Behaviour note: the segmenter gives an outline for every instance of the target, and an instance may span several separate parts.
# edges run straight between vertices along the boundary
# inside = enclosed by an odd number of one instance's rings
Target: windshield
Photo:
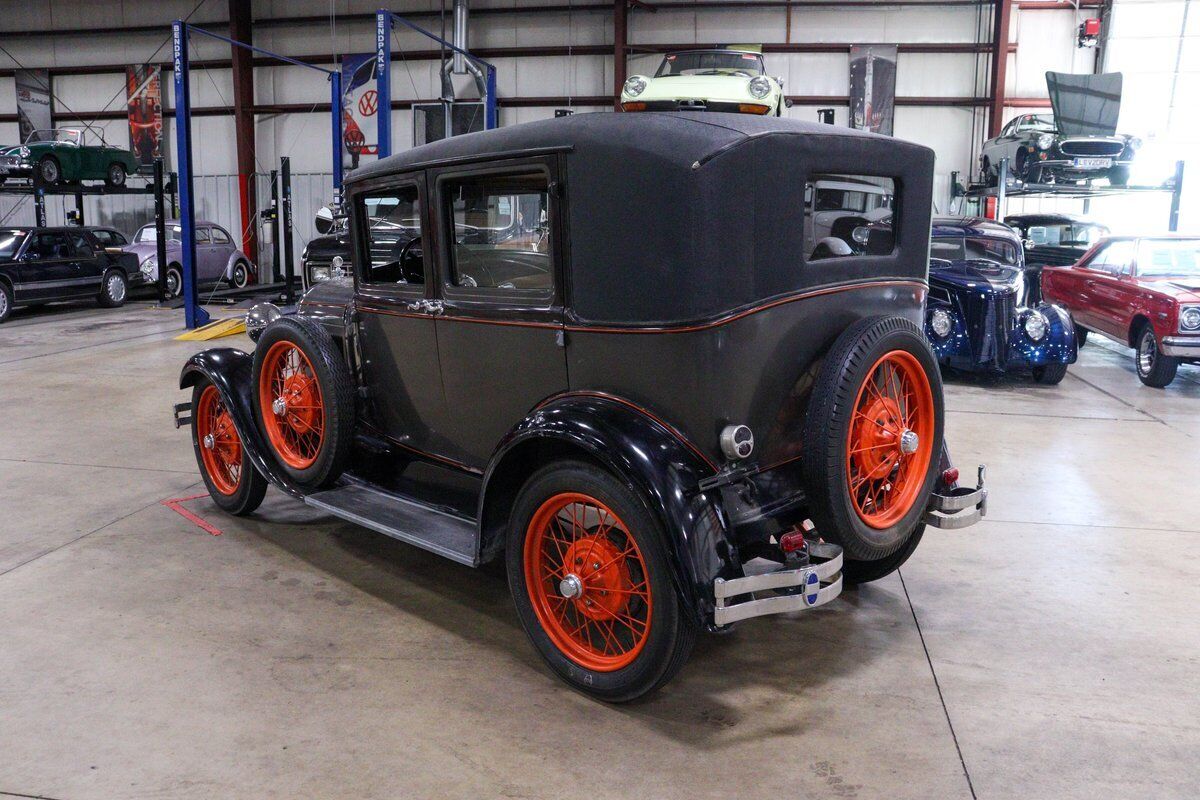
[[[26,232],[22,230],[12,229],[0,230],[0,258],[6,258],[10,259],[14,257],[25,237]]]
[[[930,245],[930,258],[955,261],[970,260],[985,260],[1004,265],[1019,266],[1019,251],[1011,242],[985,237],[938,237],[932,239]]]
[[[52,142],[58,142],[79,145],[82,141],[82,132],[78,130],[66,129],[51,129],[49,130],[35,130],[28,137],[25,143]]]
[[[1138,244],[1137,261],[1138,276],[1145,278],[1184,278],[1195,279],[1200,278],[1200,239],[1183,239],[1179,240],[1143,240]]]
[[[734,51],[692,51],[688,52],[668,54],[654,77],[662,77],[686,75],[739,75],[750,77],[764,74],[765,69],[761,55]]]
[[[1110,232],[1106,227],[1092,224],[1066,223],[1064,224],[1036,225],[1029,227],[1026,233],[1026,238],[1035,245],[1079,247],[1089,247]]]
[[[147,225],[138,230],[134,238],[134,243],[153,243],[157,241],[157,233],[155,225]],[[180,226],[170,226],[167,230],[168,241],[181,241],[182,232]]]

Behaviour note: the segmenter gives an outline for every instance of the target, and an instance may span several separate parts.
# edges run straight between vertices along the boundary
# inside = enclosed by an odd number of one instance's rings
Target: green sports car
[[[128,174],[137,171],[138,164],[135,154],[131,150],[109,145],[100,137],[100,144],[85,144],[83,131],[76,129],[33,130],[23,145],[0,147],[0,184],[11,178],[32,178],[39,183],[52,186],[60,183],[77,182],[83,180],[102,180],[110,186],[123,186]]]

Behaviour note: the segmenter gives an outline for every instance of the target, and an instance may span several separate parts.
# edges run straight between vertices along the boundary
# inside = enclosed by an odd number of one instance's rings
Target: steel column
[[[188,26],[183,21],[177,20],[172,24],[173,40],[175,123],[179,186],[184,307],[186,328],[193,329],[207,323],[210,318],[205,309],[199,307],[199,296],[196,278],[196,260],[194,198],[190,118],[190,94],[188,63],[189,59],[187,36]],[[164,263],[159,269],[166,269]]]
[[[378,99],[377,124],[378,158],[385,158],[391,154],[391,100],[390,81],[391,59],[390,33],[392,24],[390,11],[379,9],[376,15],[376,71]]]
[[[335,192],[340,194],[343,181],[343,176],[342,87],[341,80],[342,76],[340,71],[335,71],[330,74],[331,98],[331,122],[333,185]],[[381,108],[377,114],[382,114],[386,110]]]
[[[994,0],[993,23],[993,38],[991,52],[991,70],[989,98],[990,102],[989,117],[989,139],[999,135],[1002,127],[1005,101],[1007,65],[1008,61],[1012,0]]]
[[[283,239],[282,244],[284,255],[285,304],[290,305],[295,304],[295,296],[293,284],[294,278],[294,253],[292,237],[293,221],[293,210],[291,184],[290,157],[281,157],[281,177],[282,211],[283,221],[281,235]]]
[[[620,98],[622,89],[627,77],[627,65],[626,60],[627,54],[628,10],[626,0],[614,0],[613,16],[614,42],[613,52],[614,60],[614,77],[613,100],[614,110],[620,111]]]
[[[160,157],[154,159],[153,172],[156,242],[156,256],[158,267],[156,286],[159,302],[168,300],[166,274],[167,255],[166,242],[166,215],[164,189],[164,160]]]
[[[257,225],[257,198],[252,186],[256,165],[256,142],[255,133],[253,63],[252,52],[245,47],[231,45],[234,114],[239,196],[242,230],[240,239],[243,251],[258,261]],[[253,30],[250,0],[229,0],[230,38],[246,45],[253,45]]]
[[[1179,217],[1184,175],[1185,162],[1182,159],[1176,162],[1172,194],[1169,221],[1169,231],[1173,233],[1178,231]]]

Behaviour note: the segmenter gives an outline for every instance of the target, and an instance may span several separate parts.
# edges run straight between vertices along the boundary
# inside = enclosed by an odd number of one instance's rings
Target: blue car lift
[[[318,71],[327,75],[331,85],[331,122],[333,181],[335,190],[340,191],[342,184],[342,107],[341,72],[312,65],[190,25],[182,20],[172,22],[175,118],[182,245],[183,289],[186,328],[193,329],[210,322],[209,314],[200,305],[195,269],[196,259],[194,189],[192,163],[188,33],[196,33],[294,65]]]
[[[496,92],[497,81],[495,66],[477,57],[403,17],[385,9],[378,9],[376,19],[376,62],[377,88],[381,112],[377,116],[377,133],[379,157],[383,158],[391,155],[391,127],[390,110],[391,106],[390,71],[392,57],[391,32],[395,24],[400,24],[427,37],[454,52],[460,54],[485,69],[486,84],[484,129],[490,130],[498,127]]]

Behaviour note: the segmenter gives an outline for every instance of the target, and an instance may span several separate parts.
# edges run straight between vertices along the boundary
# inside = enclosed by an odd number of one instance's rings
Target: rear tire
[[[183,287],[183,280],[181,268],[173,264],[168,267],[166,275],[166,285],[167,299],[175,299],[182,295]]]
[[[109,167],[106,173],[105,182],[109,187],[120,187],[125,184],[127,174],[124,165],[120,163],[112,163]]]
[[[263,502],[268,482],[251,463],[242,445],[241,440],[219,392],[213,383],[202,378],[193,388],[192,401],[192,437],[197,463],[209,494],[215,503],[226,512],[238,516],[250,514]]]
[[[1045,365],[1032,368],[1032,375],[1035,382],[1046,385],[1055,385],[1060,383],[1065,377],[1067,373],[1067,365],[1062,363],[1051,363]]]
[[[230,279],[230,283],[233,287],[238,289],[245,288],[249,282],[249,270],[248,266],[245,262],[239,261],[233,267]]]
[[[842,572],[844,581],[852,587],[878,580],[898,570],[910,557],[922,538],[926,525],[921,523],[901,548],[894,553],[882,559],[871,561],[844,560]]]
[[[98,305],[104,308],[120,307],[124,304],[128,294],[128,282],[124,273],[118,269],[109,269],[102,278],[101,290],[97,299]]]
[[[1075,333],[1077,345],[1077,349],[1081,349],[1087,342],[1089,331],[1077,324],[1075,326]]]
[[[49,186],[57,185],[62,179],[61,167],[58,161],[52,156],[45,156],[38,162],[35,175],[42,184]]]
[[[811,503],[810,514],[819,535],[844,547],[848,560],[877,561],[901,550],[921,523],[937,474],[937,451],[943,440],[943,403],[941,376],[934,356],[917,325],[901,317],[872,317],[853,324],[840,335],[824,359],[814,385],[805,420],[803,468]]]
[[[607,702],[627,702],[651,693],[671,679],[687,659],[695,641],[696,625],[677,594],[672,578],[661,526],[629,486],[595,465],[575,461],[560,461],[539,469],[521,488],[510,518],[505,555],[510,589],[522,626],[548,667],[571,687]]]
[[[1174,381],[1180,360],[1162,354],[1152,325],[1144,324],[1138,336],[1135,357],[1135,364],[1139,378],[1143,384],[1153,388],[1164,388]]]
[[[304,318],[282,317],[267,325],[258,340],[253,359],[254,405],[256,420],[281,468],[303,489],[310,491],[322,488],[337,478],[345,468],[352,447],[356,410],[353,383],[341,351],[323,327]]]

